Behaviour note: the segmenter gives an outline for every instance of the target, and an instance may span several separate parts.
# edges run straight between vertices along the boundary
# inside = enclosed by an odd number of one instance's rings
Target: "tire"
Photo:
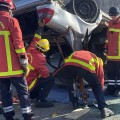
[[[95,21],[97,18],[99,14],[99,10],[96,2],[94,1],[96,0],[73,0],[73,9],[76,15],[77,15],[86,22],[92,23],[95,22]]]

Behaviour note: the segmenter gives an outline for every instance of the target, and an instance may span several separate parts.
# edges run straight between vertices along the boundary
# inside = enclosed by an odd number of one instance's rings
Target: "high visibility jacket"
[[[29,46],[29,47],[33,47],[33,49],[35,45],[42,37],[42,33],[44,28],[40,27],[39,26],[34,36],[32,41]]]
[[[107,50],[107,59],[110,61],[120,61],[120,16],[116,22],[115,23],[112,19],[109,23],[107,35],[107,38],[106,42],[105,47]]]
[[[32,90],[37,82],[37,78],[41,77],[46,78],[49,76],[49,70],[47,66],[46,65],[46,59],[45,55],[37,50],[35,49],[37,48],[33,47],[33,41],[31,46],[30,44],[30,48],[29,46],[26,51],[27,51],[28,60],[29,64],[30,72],[28,76],[26,78],[28,84],[29,90]],[[38,39],[34,39],[35,41]],[[35,36],[36,38],[36,35]],[[38,38],[39,40],[39,37]]]
[[[20,64],[19,59],[20,59],[20,55],[22,54],[26,55],[26,54],[23,41],[22,40],[22,35],[20,27],[18,22],[17,19],[14,18],[10,16],[8,12],[2,11],[0,11],[0,78],[11,77],[16,77],[21,76],[23,75],[23,71]]]
[[[75,66],[80,67],[92,73],[95,73],[97,76],[100,83],[103,88],[104,84],[104,74],[103,67],[103,63],[102,59],[99,58],[94,54],[88,51],[85,51],[81,50],[83,51],[79,51],[73,52],[66,60],[65,58],[65,62],[64,66],[71,65]]]

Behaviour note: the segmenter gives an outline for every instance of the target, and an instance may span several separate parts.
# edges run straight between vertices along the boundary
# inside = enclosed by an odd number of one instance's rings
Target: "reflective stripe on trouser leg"
[[[15,86],[20,102],[21,110],[23,111],[21,111],[23,115],[23,117],[28,116],[29,116],[30,113],[31,115],[31,105],[28,91],[28,87],[26,81],[26,80],[21,77],[16,77],[18,78],[11,78],[11,80],[12,84]]]
[[[33,112],[32,111],[31,107],[27,107],[25,108],[21,108],[22,112],[22,114],[25,114]]]
[[[116,84],[120,86],[120,80],[116,80]]]
[[[116,85],[116,80],[107,80],[109,86],[110,85]]]
[[[3,112],[6,113],[13,111],[14,111],[14,110],[13,106],[9,106],[7,107],[3,107]]]
[[[12,97],[10,85],[10,79],[8,78],[0,78],[0,85],[1,95],[2,103],[3,113],[4,117],[10,116],[14,116],[15,114],[13,107],[12,101]]]

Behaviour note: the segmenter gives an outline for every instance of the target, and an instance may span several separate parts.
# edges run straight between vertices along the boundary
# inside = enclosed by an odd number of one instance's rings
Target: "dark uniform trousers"
[[[68,65],[70,66],[66,66],[61,69],[58,74],[61,74],[63,78],[66,81],[64,81],[67,86],[68,91],[69,95],[69,98],[72,103],[76,102],[76,97],[74,93],[74,89],[73,85],[74,81],[74,79],[75,81],[77,74],[79,78],[83,78],[88,82],[91,87],[93,92],[98,104],[98,107],[100,110],[106,107],[107,105],[105,101],[101,86],[99,82],[98,81],[97,75],[79,67]]]
[[[13,106],[12,99],[11,86],[10,88],[11,82],[16,89],[17,93],[17,94],[19,98],[22,112],[23,117],[26,118],[30,116],[31,114],[31,108],[30,101],[29,97],[27,84],[25,79],[22,78],[24,77],[13,77],[9,78],[0,78],[0,88],[1,92],[2,104],[4,115],[4,117],[12,116],[16,115],[15,114]]]
[[[36,85],[35,86],[30,92],[30,98],[32,99],[36,98],[37,100],[44,101],[47,97],[50,91],[53,86],[55,81],[54,77],[50,76],[51,77],[44,78],[40,77],[37,81]]]
[[[118,90],[120,91],[120,61],[108,61],[107,66],[107,75],[108,81],[107,79],[108,83],[108,86],[109,90],[113,91]]]

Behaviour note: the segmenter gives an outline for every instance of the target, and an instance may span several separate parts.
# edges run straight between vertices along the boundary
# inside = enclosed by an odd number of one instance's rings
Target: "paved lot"
[[[66,119],[65,116],[66,115],[72,111],[72,108],[70,104],[66,104],[60,103],[55,102],[55,106],[52,108],[47,109],[35,108],[33,103],[32,106],[32,107],[35,114],[34,116],[34,120],[69,120],[71,119]],[[118,97],[117,99],[109,100],[107,100],[107,103],[111,106],[109,106],[115,113],[115,115],[111,117],[104,119],[105,120],[120,120],[120,100]],[[76,120],[88,120],[89,117],[89,120],[102,120],[100,116],[100,114],[99,110],[98,110],[95,108],[90,108],[90,110],[87,110],[89,111],[78,119]],[[20,108],[19,105],[15,105],[16,115],[16,117],[20,119],[21,120],[22,120],[20,112]],[[0,116],[0,120],[4,120],[1,114]],[[54,118],[52,117],[57,116]],[[79,113],[82,114],[82,112]]]

